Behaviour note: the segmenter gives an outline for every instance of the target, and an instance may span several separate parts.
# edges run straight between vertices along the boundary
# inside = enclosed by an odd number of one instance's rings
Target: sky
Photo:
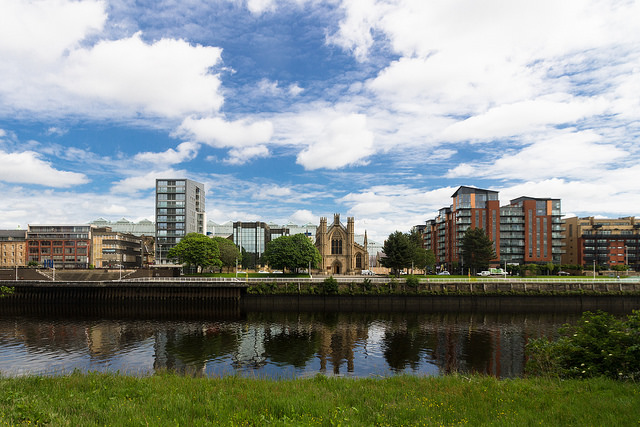
[[[206,218],[215,222],[254,221],[303,224],[338,214],[355,217],[356,234],[367,232],[370,240],[381,242],[395,230],[405,231],[436,216],[438,209],[451,205],[451,195],[462,185],[499,191],[502,205],[519,196],[561,198],[564,215],[615,217],[640,215],[640,2],[621,0],[197,0],[0,0],[0,228],[13,229],[31,224],[85,223],[97,219],[153,220],[155,178],[189,178],[206,184]]]

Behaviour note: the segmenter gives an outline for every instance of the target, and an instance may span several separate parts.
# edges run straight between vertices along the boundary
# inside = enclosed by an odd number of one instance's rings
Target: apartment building
[[[27,263],[27,255],[26,232],[25,230],[0,230],[0,268],[25,266]]]
[[[561,203],[560,199],[523,197],[511,200],[509,204],[501,207],[497,191],[461,186],[452,196],[451,206],[440,209],[436,218],[426,221],[423,231],[423,244],[425,248],[432,249],[435,255],[437,265],[444,270],[457,266],[462,266],[461,247],[465,232],[470,228],[481,228],[493,242],[497,257],[494,261],[496,265],[507,263],[519,264],[552,262],[560,265],[563,243],[562,239],[563,225],[561,215]]]
[[[168,251],[175,246],[186,234],[194,233],[206,234],[205,199],[205,193],[204,184],[187,179],[156,179],[155,221],[156,249],[156,263],[166,264]]]
[[[566,230],[565,241],[566,252],[563,256],[562,264],[581,265],[587,267],[597,265],[606,268],[610,268],[620,265],[626,265],[637,271],[640,266],[640,222],[634,217],[627,217],[615,219],[605,219],[590,217],[579,218],[573,217],[565,219]]]

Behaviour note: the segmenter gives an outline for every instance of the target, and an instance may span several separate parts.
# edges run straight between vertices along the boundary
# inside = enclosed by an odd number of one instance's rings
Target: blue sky
[[[47,223],[84,223],[99,218],[153,219],[154,178],[185,177],[206,183],[208,219],[218,222],[234,221],[319,222],[319,217],[338,213],[356,218],[356,230],[380,242],[395,229],[404,231],[433,217],[460,184],[500,191],[501,202],[521,196],[561,198],[566,215],[635,216],[640,212],[640,120],[640,1],[513,1],[437,0],[243,0],[133,1],[3,0],[0,4],[0,124],[0,229]]]

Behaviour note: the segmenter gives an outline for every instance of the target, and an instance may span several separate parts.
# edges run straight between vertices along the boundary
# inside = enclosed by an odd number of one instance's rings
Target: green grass
[[[192,378],[168,374],[140,377],[90,373],[56,377],[0,378],[0,424],[7,425],[173,425],[356,425],[498,425],[502,426],[541,425],[637,425],[640,421],[640,388],[637,384],[601,379],[563,381],[543,378],[500,380],[490,377],[466,377],[457,375],[440,377],[424,377],[402,376],[379,379],[355,379],[316,377],[308,379],[280,380],[245,379],[237,377],[213,378]]]

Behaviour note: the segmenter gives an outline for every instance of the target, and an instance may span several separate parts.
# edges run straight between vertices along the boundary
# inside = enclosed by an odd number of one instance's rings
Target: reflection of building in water
[[[494,326],[481,325],[470,325],[466,329],[453,325],[437,327],[433,332],[436,337],[432,355],[432,362],[438,366],[442,373],[447,374],[457,372],[472,372],[495,376],[499,378],[521,376],[524,372],[524,366],[525,362],[524,347],[528,338],[526,332],[522,330],[522,325],[502,325],[499,329]]]
[[[201,375],[205,373],[206,362],[211,355],[205,355],[200,352],[194,351],[194,345],[196,349],[202,349],[203,345],[198,345],[198,341],[205,340],[205,332],[202,324],[191,324],[187,323],[176,327],[158,328],[155,333],[154,360],[154,370],[167,370],[189,375]]]
[[[317,355],[320,361],[320,368],[321,372],[326,373],[328,363],[332,366],[334,375],[339,375],[341,367],[346,361],[347,368],[347,372],[351,373],[354,372],[354,349],[358,342],[366,342],[368,335],[368,328],[360,322],[354,323],[347,321],[343,321],[332,327],[324,325],[319,328],[320,338],[320,345]]]
[[[100,359],[107,359],[120,352],[125,348],[144,341],[153,337],[153,330],[151,326],[144,324],[137,325],[133,324],[124,324],[120,322],[110,321],[103,321],[99,323],[89,325],[86,329],[86,335],[88,350],[92,357]]]

